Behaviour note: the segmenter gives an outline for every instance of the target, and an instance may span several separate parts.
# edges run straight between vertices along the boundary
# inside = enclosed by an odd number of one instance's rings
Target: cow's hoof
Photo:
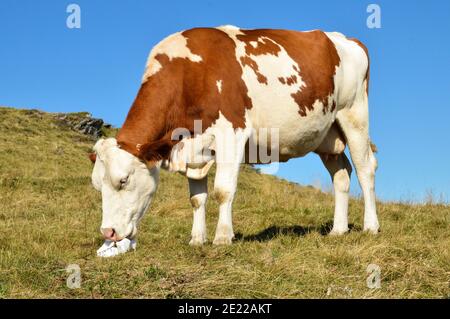
[[[224,224],[222,224],[217,227],[214,241],[213,242],[214,245],[229,245],[231,244],[233,239],[234,239],[234,235],[233,228],[228,225]]]
[[[204,235],[195,235],[197,236],[192,236],[191,241],[190,239],[189,245],[194,246],[201,246],[207,242],[207,241]]]
[[[213,242],[214,245],[231,245],[233,240],[234,236],[230,236],[221,235],[217,236],[216,236]]]
[[[333,228],[329,233],[328,235],[333,236],[341,236],[348,232],[348,228],[343,229]]]
[[[376,220],[369,220],[365,221],[363,229],[363,231],[374,235],[378,234],[379,230],[379,225],[378,220],[374,219]]]
[[[377,226],[375,227],[364,227],[363,231],[370,234],[375,235],[377,235],[379,232],[379,227]]]

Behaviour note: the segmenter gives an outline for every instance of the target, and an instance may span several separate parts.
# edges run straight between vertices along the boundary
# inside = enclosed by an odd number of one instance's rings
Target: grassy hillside
[[[101,217],[101,196],[91,187],[90,177],[92,166],[86,155],[94,141],[58,123],[53,115],[32,111],[0,108],[0,298],[52,297],[56,298],[159,297],[163,298],[198,297],[352,298],[395,297],[407,298],[424,297],[450,297],[450,207],[441,205],[378,204],[382,231],[377,237],[360,232],[364,203],[352,199],[350,206],[351,233],[341,237],[327,236],[333,213],[333,197],[310,187],[304,187],[258,173],[248,167],[242,167],[234,210],[234,223],[237,239],[232,246],[216,247],[211,245],[217,219],[217,203],[209,200],[207,223],[210,242],[201,248],[188,246],[192,219],[186,180],[181,175],[164,172],[157,195],[141,226],[137,251],[109,259],[99,259],[94,253],[102,243],[99,232]],[[81,266],[82,280],[81,289],[67,289],[65,268],[71,263]],[[369,289],[366,284],[368,264],[381,266],[381,289]]]

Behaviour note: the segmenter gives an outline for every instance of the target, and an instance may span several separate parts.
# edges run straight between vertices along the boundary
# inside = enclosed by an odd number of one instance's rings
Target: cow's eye
[[[120,181],[120,189],[122,189],[126,184],[128,180],[128,177],[124,177],[126,178],[122,178]]]

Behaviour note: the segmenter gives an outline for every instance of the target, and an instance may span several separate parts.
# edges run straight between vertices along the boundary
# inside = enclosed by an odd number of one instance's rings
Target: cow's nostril
[[[115,230],[112,228],[106,228],[102,229],[102,231],[103,234],[105,239],[113,240],[115,236]]]

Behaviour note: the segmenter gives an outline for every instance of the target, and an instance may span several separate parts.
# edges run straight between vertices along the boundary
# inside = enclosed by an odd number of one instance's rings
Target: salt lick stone
[[[136,242],[137,241],[126,238],[118,242],[107,240],[104,243],[97,251],[97,256],[102,257],[112,257],[125,253],[131,249],[135,250],[136,248]]]

